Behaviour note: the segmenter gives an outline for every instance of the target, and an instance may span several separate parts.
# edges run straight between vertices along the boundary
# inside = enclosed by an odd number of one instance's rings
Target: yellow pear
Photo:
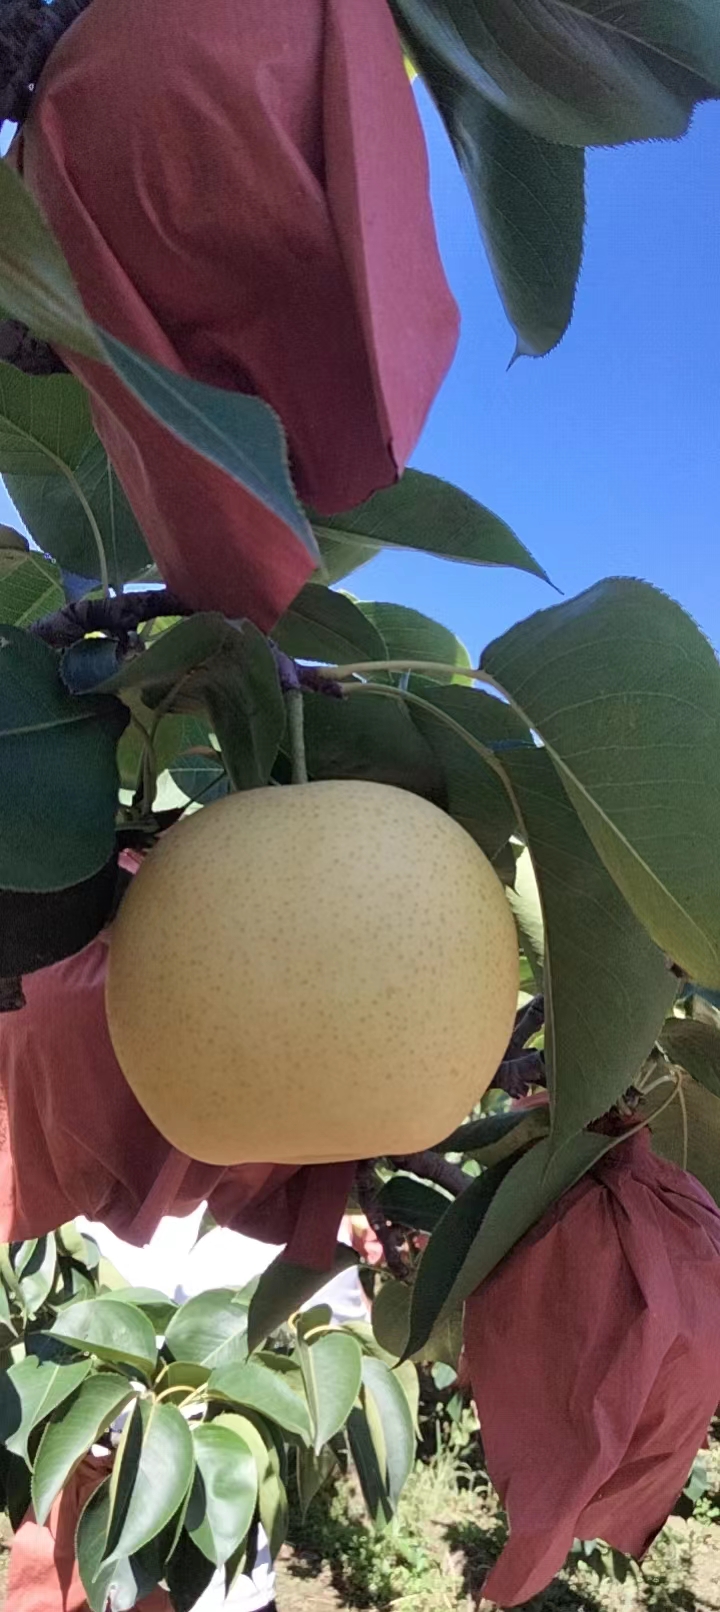
[[[234,794],[200,811],[170,831],[142,865],[121,905],[110,940],[107,998],[110,1031],[117,1058],[140,1104],[163,1135],[183,1152],[205,1162],[326,1162],[412,1152],[438,1142],[473,1108],[492,1078],[511,1034],[518,990],[518,952],[514,922],[501,884],[480,848],[450,817],[417,795],[369,782],[327,781]]]

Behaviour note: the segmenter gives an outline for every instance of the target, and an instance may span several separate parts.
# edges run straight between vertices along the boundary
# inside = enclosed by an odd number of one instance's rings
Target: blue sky
[[[435,405],[414,462],[457,483],[508,520],[566,595],[576,593],[607,574],[637,575],[655,583],[681,601],[720,649],[720,106],[702,107],[688,136],[678,143],[656,143],[588,154],[588,218],[584,264],[573,323],[561,346],[544,360],[523,360],[507,371],[514,343],[482,251],[468,198],[438,120],[424,99],[439,237],[449,277],[462,310],[463,330],[456,362]],[[400,600],[436,616],[460,634],[474,654],[500,630],[556,598],[543,584],[518,573],[460,567],[422,557],[385,554],[348,583],[361,596]]]
[[[561,346],[545,360],[524,360],[507,371],[514,343],[485,260],[467,195],[440,125],[421,90],[431,155],[435,207],[443,257],[464,318],[460,352],[433,410],[414,463],[457,483],[508,520],[566,594],[574,594],[606,574],[642,576],[675,595],[720,649],[720,350],[720,104],[701,108],[685,141],[590,153],[585,259],[573,325]],[[348,585],[362,597],[400,600],[437,617],[458,632],[475,655],[498,631],[557,598],[543,584],[520,573],[462,567],[419,556],[385,554],[351,579]],[[0,520],[9,518],[8,502],[0,488]]]

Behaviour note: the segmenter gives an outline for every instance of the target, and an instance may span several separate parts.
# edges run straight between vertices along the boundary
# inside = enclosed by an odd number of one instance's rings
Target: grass
[[[506,1537],[505,1519],[496,1497],[472,1450],[443,1449],[417,1465],[408,1482],[394,1523],[379,1536],[369,1529],[351,1473],[340,1478],[317,1497],[303,1521],[294,1506],[291,1519],[291,1549],[279,1567],[278,1612],[339,1612],[340,1607],[356,1612],[465,1612],[477,1604],[477,1596],[488,1566],[497,1557]],[[600,1574],[581,1560],[566,1568],[543,1594],[528,1603],[527,1612],[720,1612],[720,1531],[715,1504],[703,1498],[691,1517],[672,1517],[639,1570],[632,1567],[624,1583]],[[720,1490],[720,1445],[715,1445],[708,1462],[711,1488]]]

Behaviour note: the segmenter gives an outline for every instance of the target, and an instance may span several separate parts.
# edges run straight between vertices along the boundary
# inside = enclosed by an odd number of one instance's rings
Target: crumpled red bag
[[[203,1164],[176,1150],[160,1135],[137,1102],[116,1059],[107,1028],[104,994],[108,944],[101,935],[80,953],[24,978],[26,1008],[0,1015],[0,1242],[42,1236],[78,1214],[99,1222],[136,1247],[147,1244],[165,1214],[186,1215],[206,1199],[216,1221],[262,1241],[287,1245],[285,1258],[318,1270],[329,1270],[355,1168],[353,1164],[300,1167],[257,1163],[227,1167]]]
[[[75,1535],[81,1513],[94,1491],[111,1470],[112,1462],[90,1454],[83,1459],[54,1503],[46,1525],[39,1526],[30,1510],[13,1538],[4,1612],[87,1612],[87,1602],[75,1556]],[[164,1590],[158,1589],[137,1603],[139,1612],[173,1612],[170,1597]]]
[[[694,1177],[653,1155],[646,1130],[624,1140],[551,1209],[472,1296],[465,1309],[465,1348],[488,1470],[509,1515],[510,1539],[483,1587],[483,1596],[503,1608],[520,1604],[545,1588],[563,1564],[575,1538],[598,1539],[629,1555],[641,1558],[664,1523],[685,1483],[720,1398],[720,1211]]]
[[[283,419],[299,494],[323,514],[346,510],[393,482],[406,462],[455,349],[459,317],[440,264],[430,203],[425,142],[386,0],[172,0],[101,0],[90,5],[55,47],[41,79],[16,157],[60,242],[89,313],[112,335],[178,373],[267,400]],[[94,421],[166,582],[190,605],[248,616],[267,631],[306,580],[313,564],[297,538],[258,501],[150,418],[108,367],[62,354],[92,392]]]

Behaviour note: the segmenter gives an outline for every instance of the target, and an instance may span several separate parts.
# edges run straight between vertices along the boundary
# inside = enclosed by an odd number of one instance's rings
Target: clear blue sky
[[[506,370],[514,343],[486,264],[467,195],[441,129],[421,90],[433,168],[434,197],[442,251],[464,321],[459,352],[415,457],[418,466],[453,480],[508,520],[567,595],[608,574],[646,577],[676,596],[720,649],[720,105],[701,108],[686,140],[590,154],[585,260],[574,321],[562,345],[545,360],[525,360]],[[515,620],[557,598],[543,584],[519,573],[461,567],[414,555],[383,555],[348,583],[360,596],[403,601],[436,616],[457,631],[473,652]],[[6,497],[0,489],[0,520],[8,517]]]

